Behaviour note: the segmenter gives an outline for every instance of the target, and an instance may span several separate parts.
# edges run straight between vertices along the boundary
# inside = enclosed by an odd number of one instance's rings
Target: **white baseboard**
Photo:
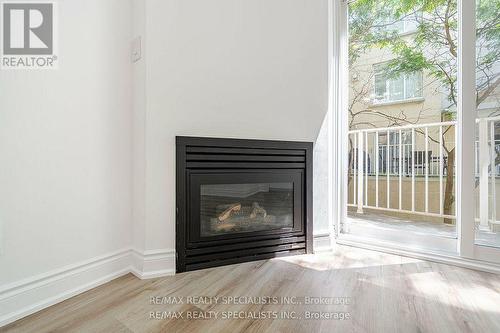
[[[126,274],[130,272],[130,249],[124,249],[102,256],[96,257],[80,263],[68,266],[0,287],[0,327],[81,293]]]
[[[127,248],[48,272],[6,285],[0,287],[0,327],[4,326],[17,320],[41,310],[124,275],[131,273],[141,279],[153,278],[175,274],[175,251],[170,249],[142,251]]]
[[[146,251],[140,251],[136,249],[131,249],[132,259],[131,272],[136,276],[141,279],[157,278],[158,277],[173,275],[175,274],[175,251],[171,249],[152,250]]]
[[[314,253],[317,253],[330,251],[333,249],[332,244],[333,244],[332,239],[332,238],[329,232],[321,232],[323,233],[318,233],[313,235],[313,249]]]

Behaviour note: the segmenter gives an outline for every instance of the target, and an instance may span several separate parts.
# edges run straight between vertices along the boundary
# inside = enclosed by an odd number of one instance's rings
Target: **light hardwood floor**
[[[1,328],[0,332],[215,332],[400,332],[500,332],[500,276],[456,267],[338,245],[335,252],[254,262],[179,274],[175,276],[142,281],[130,274]],[[275,311],[277,315],[294,313],[302,319],[161,319],[150,319],[151,313],[175,312],[180,311],[185,315],[199,313],[218,312],[219,317],[240,311],[241,316]],[[264,297],[297,296],[300,304],[223,304],[223,300],[239,296]],[[331,301],[342,301],[344,296],[350,298],[349,305],[305,305],[305,297],[331,297]],[[321,320],[306,320],[307,311],[329,313],[349,313],[350,318],[346,320],[325,319]],[[151,304],[151,297],[183,297],[184,304],[170,305]],[[190,296],[221,297],[216,304],[186,304]]]

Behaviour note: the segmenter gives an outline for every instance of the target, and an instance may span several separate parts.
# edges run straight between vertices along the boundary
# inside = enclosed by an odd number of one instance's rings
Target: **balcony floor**
[[[437,236],[451,238],[457,238],[456,226],[442,223],[419,221],[415,221],[399,218],[381,213],[366,212],[362,214],[354,212],[349,212],[348,215],[351,221],[359,227],[365,226],[382,230],[386,229],[423,234],[430,234]],[[485,230],[476,230],[476,243],[479,245],[500,247],[500,233],[496,233]]]

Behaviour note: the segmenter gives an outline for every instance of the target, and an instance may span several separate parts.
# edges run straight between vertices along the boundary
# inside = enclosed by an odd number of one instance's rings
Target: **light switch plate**
[[[142,58],[141,37],[142,36],[137,36],[139,37],[134,38],[132,42],[131,51],[131,58],[133,63],[137,62],[138,61]]]

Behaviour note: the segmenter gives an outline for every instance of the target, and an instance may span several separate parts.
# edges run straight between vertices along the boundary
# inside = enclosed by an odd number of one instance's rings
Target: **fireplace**
[[[229,264],[295,254],[312,253],[312,143],[297,142],[177,137],[177,179],[176,264],[177,272],[181,272]]]

